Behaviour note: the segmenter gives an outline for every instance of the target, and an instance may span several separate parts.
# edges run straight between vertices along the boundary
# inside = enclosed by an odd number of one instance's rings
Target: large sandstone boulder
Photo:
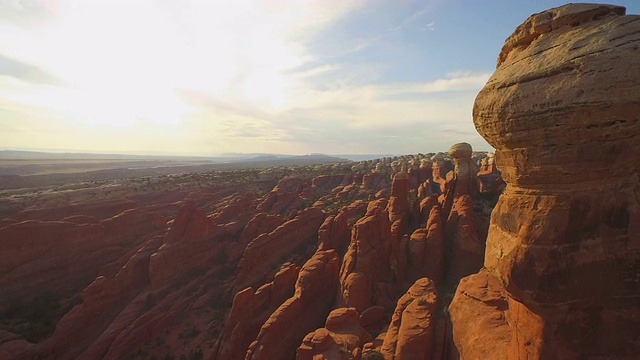
[[[476,174],[477,170],[471,160],[473,152],[471,145],[467,143],[459,143],[452,146],[449,151],[449,155],[454,159],[455,165],[454,174],[455,172],[455,188],[454,193],[456,197],[466,195],[472,195],[476,192],[478,187]]]
[[[511,340],[511,332],[507,318],[508,304],[504,289],[496,278],[485,270],[482,270],[478,273],[462,279],[456,291],[455,300],[450,306],[449,310],[454,327],[454,335],[459,353],[462,359],[484,359],[499,358],[501,354],[507,354]]]
[[[624,15],[625,9],[617,6],[588,4],[572,4],[533,15],[508,38],[500,55],[497,70],[477,97],[473,112],[476,129],[496,150],[497,163],[508,185],[493,212],[484,265],[506,290],[512,335],[509,358],[556,358],[635,357],[640,351],[640,276],[640,185],[638,177],[640,137],[640,15]],[[466,327],[466,321],[454,314],[454,327]],[[471,349],[464,338],[455,337],[460,348]]]
[[[339,308],[332,311],[327,318],[325,326],[310,333],[304,338],[302,345],[298,348],[296,360],[311,360],[321,358],[322,356],[326,359],[342,359],[347,360],[355,358],[354,354],[358,354],[361,350],[362,344],[372,338],[361,325],[358,312],[353,308]]]

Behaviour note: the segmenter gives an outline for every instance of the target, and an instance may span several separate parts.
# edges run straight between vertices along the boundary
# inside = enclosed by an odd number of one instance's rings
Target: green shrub
[[[2,324],[7,330],[21,335],[29,342],[36,343],[40,340],[50,335],[53,331],[57,322],[68,309],[67,308],[61,309],[60,300],[53,293],[47,292],[24,304],[20,299],[11,299],[8,306],[2,315]]]
[[[152,294],[150,293],[146,296],[145,301],[145,307],[147,310],[153,307],[156,303],[154,298]]]
[[[380,351],[374,350],[375,351],[370,351],[363,354],[362,359],[363,360],[385,360],[384,356],[383,355]]]

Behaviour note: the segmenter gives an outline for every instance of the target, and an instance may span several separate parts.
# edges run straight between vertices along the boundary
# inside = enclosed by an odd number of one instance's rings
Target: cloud
[[[431,81],[382,84],[346,80],[339,77],[344,69],[337,67],[318,66],[294,73],[296,81],[294,86],[288,90],[288,105],[280,109],[266,111],[262,108],[245,102],[224,101],[207,93],[191,89],[181,89],[179,93],[187,104],[192,107],[191,126],[199,132],[202,141],[217,149],[233,150],[228,144],[238,143],[251,144],[253,151],[281,151],[294,148],[296,153],[322,152],[327,153],[349,152],[358,153],[408,153],[444,150],[454,142],[466,141],[482,148],[488,148],[470,124],[472,105],[476,94],[489,78],[489,73],[454,72],[445,78]],[[326,79],[320,74],[335,73],[338,77],[319,86],[310,78]]]
[[[325,113],[327,118],[334,118],[338,113],[353,119],[357,122],[364,122],[363,117],[358,114],[371,111],[373,116],[367,116],[366,122],[370,124],[391,124],[395,125],[414,122],[413,119],[443,116],[451,117],[460,115],[460,102],[471,105],[476,94],[484,86],[490,75],[489,73],[479,73],[459,72],[452,73],[449,77],[426,82],[382,83],[355,84],[347,82],[342,82],[319,89],[304,83],[297,88],[293,95],[296,109],[300,110],[305,109]],[[401,118],[390,121],[383,120],[379,121],[373,120],[379,118],[384,114],[405,114],[405,121]]]
[[[474,91],[483,87],[491,75],[490,73],[481,73],[460,72],[456,73],[451,73],[448,77],[431,81],[418,83],[399,83],[380,86],[380,92],[386,96],[402,94],[425,94],[442,93],[459,92]]]
[[[478,137],[470,126],[472,99],[488,78],[488,73],[455,72],[436,79],[390,80],[384,73],[405,64],[371,59],[368,54],[404,58],[392,45],[402,31],[416,33],[430,9],[404,5],[402,12],[385,21],[386,9],[396,7],[395,3],[378,4],[359,0],[339,1],[167,1],[145,0],[121,1],[56,0],[55,13],[43,12],[46,19],[27,29],[0,22],[0,69],[0,107],[0,126],[20,120],[22,127],[10,137],[0,133],[0,142],[23,148],[37,143],[39,147],[89,150],[205,154],[228,152],[331,153],[405,153],[447,148],[451,141],[473,141]],[[369,45],[390,33],[387,44]],[[387,22],[371,21],[370,14]],[[347,25],[353,28],[335,35]],[[464,139],[454,139],[457,130]],[[362,22],[368,26],[355,32]]]
[[[64,83],[58,78],[37,66],[8,57],[0,53],[0,75],[10,76],[33,84],[43,84],[60,86]]]
[[[421,18],[431,12],[434,7],[437,3],[437,1],[429,1],[423,8],[407,17],[397,26],[392,29],[395,30],[401,30],[411,26],[415,23]]]
[[[30,27],[38,24],[55,14],[57,0],[52,0],[48,1],[44,0],[4,0],[0,2],[0,23],[6,22],[23,27]]]
[[[436,22],[434,21],[432,21],[421,27],[422,32],[423,31],[431,31],[435,30],[436,26]]]
[[[443,79],[426,82],[354,85],[344,82],[339,85],[328,84],[323,89],[303,82],[292,93],[294,105],[269,118],[275,128],[280,128],[288,134],[290,141],[297,142],[299,148],[305,148],[312,152],[324,152],[339,147],[344,152],[369,152],[408,153],[448,148],[453,142],[467,141],[481,148],[489,148],[473,129],[471,122],[472,105],[476,95],[489,77],[488,73],[455,72]]]

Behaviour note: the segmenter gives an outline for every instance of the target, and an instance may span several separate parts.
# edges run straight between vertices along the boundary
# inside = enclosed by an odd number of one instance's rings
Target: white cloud
[[[421,30],[426,31],[431,31],[435,30],[436,26],[436,22],[434,21],[432,21],[422,26]]]
[[[302,82],[293,96],[296,109],[310,109],[325,113],[327,119],[338,119],[355,127],[392,127],[436,120],[455,119],[469,119],[471,106],[478,91],[484,86],[490,75],[486,73],[477,74],[465,72],[451,73],[449,77],[428,82],[381,84],[373,84],[350,86],[346,84],[340,87],[321,90],[308,87]]]
[[[420,144],[415,135],[448,125],[455,131],[461,122],[470,122],[470,110],[473,98],[489,76],[484,73],[454,73],[444,78],[428,82],[376,83],[380,63],[357,67],[316,58],[309,46],[311,41],[321,41],[325,30],[357,8],[371,5],[362,1],[258,1],[58,0],[50,2],[32,0],[30,9],[18,8],[21,3],[13,0],[10,15],[0,16],[0,60],[7,59],[21,75],[0,72],[0,128],[11,126],[11,132],[0,133],[0,143],[7,147],[117,151],[206,154],[234,151],[296,153],[321,152],[386,152],[421,151]],[[400,25],[414,24],[424,12],[408,18]]]

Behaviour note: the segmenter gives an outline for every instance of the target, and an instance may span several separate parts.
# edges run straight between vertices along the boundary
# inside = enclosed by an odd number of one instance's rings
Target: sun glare
[[[377,81],[374,60],[363,68],[358,61],[350,64],[338,54],[328,54],[315,48],[316,44],[329,44],[329,48],[350,47],[352,42],[329,37],[331,26],[366,5],[358,0],[333,1],[315,0],[234,1],[182,0],[56,0],[45,5],[56,9],[38,15],[39,20],[26,25],[0,20],[0,60],[9,63],[10,74],[0,73],[0,111],[4,110],[1,127],[15,130],[0,137],[0,142],[27,143],[35,137],[13,123],[28,118],[31,123],[46,122],[60,128],[84,129],[86,135],[82,142],[72,137],[60,144],[44,135],[38,138],[50,143],[38,147],[90,148],[105,131],[120,131],[123,135],[147,134],[152,127],[157,138],[169,139],[179,131],[190,132],[172,146],[200,152],[214,151],[223,146],[228,151],[276,147],[306,151],[308,134],[332,137],[341,129],[344,133],[417,122],[453,116],[423,101],[409,103],[403,98],[477,87],[470,75],[454,75],[439,82],[402,82],[390,85]],[[155,139],[137,136],[136,149],[155,145]],[[24,13],[33,10],[20,1],[12,6]],[[278,136],[256,135],[256,124],[266,124],[258,128]],[[226,139],[244,139],[231,144],[222,144]],[[247,126],[253,130],[245,132],[235,130]],[[217,133],[213,138],[206,133],[212,129]],[[325,141],[318,140],[318,147],[325,147]],[[285,144],[283,138],[297,145]]]

